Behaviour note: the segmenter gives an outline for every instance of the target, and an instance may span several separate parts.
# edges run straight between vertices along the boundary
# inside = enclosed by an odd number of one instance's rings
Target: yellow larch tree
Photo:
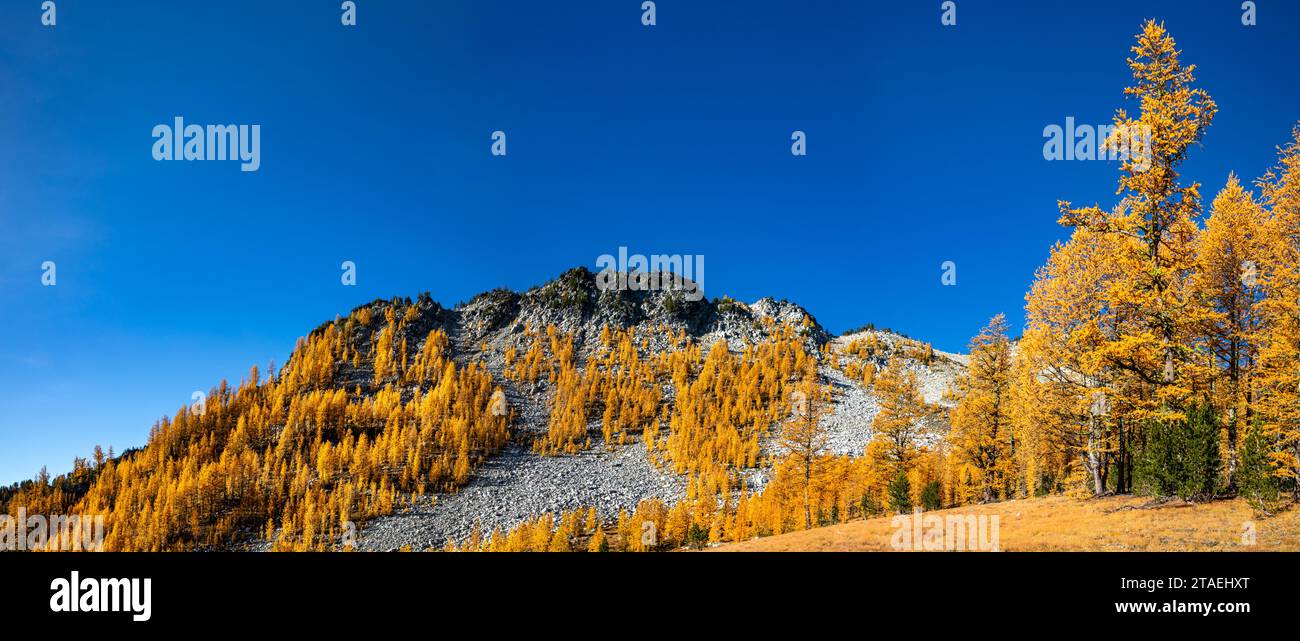
[[[968,464],[977,472],[981,500],[987,502],[1013,495],[1015,442],[1010,419],[1012,373],[1011,350],[1007,320],[999,313],[971,342],[968,369],[959,382],[960,399],[952,414],[952,429],[949,438],[961,462]]]
[[[1260,270],[1260,279],[1264,294],[1256,306],[1264,327],[1260,337],[1259,355],[1258,412],[1271,463],[1277,476],[1289,481],[1293,488],[1300,488],[1300,397],[1300,127],[1296,127],[1290,142],[1280,150],[1279,164],[1260,180],[1264,199],[1271,212],[1266,232],[1264,260]]]
[[[891,466],[893,473],[906,473],[916,452],[917,441],[923,426],[922,421],[933,412],[924,399],[915,372],[908,369],[901,358],[894,357],[889,360],[887,367],[875,379],[875,390],[880,409],[873,420],[874,440],[880,441],[884,456]]]
[[[1102,234],[1117,235],[1137,242],[1124,244],[1118,256],[1123,277],[1114,281],[1106,294],[1109,305],[1131,309],[1140,323],[1115,336],[1102,352],[1109,366],[1130,372],[1141,380],[1145,389],[1124,399],[1133,405],[1134,419],[1177,420],[1196,383],[1194,367],[1199,361],[1189,341],[1198,321],[1197,299],[1189,294],[1189,279],[1196,262],[1193,247],[1201,207],[1198,183],[1180,184],[1179,168],[1192,146],[1200,142],[1218,110],[1216,104],[1203,89],[1193,88],[1195,65],[1183,65],[1176,44],[1161,23],[1146,22],[1128,61],[1135,82],[1123,92],[1139,101],[1139,114],[1135,119],[1122,109],[1115,114],[1114,129],[1104,145],[1108,149],[1126,149],[1129,153],[1121,160],[1118,191],[1122,198],[1114,209],[1107,211],[1095,206],[1077,208],[1062,200],[1060,223]]]
[[[828,390],[817,382],[814,372],[801,382],[794,394],[792,415],[785,421],[780,434],[780,445],[802,476],[802,485],[804,518],[803,527],[807,529],[812,527],[812,502],[811,497],[814,478],[819,471],[820,457],[828,443],[827,433],[820,422],[828,407]]]
[[[1259,305],[1263,292],[1258,272],[1265,264],[1265,212],[1234,175],[1230,175],[1226,186],[1215,198],[1203,232],[1196,240],[1197,269],[1193,282],[1196,295],[1208,303],[1209,310],[1199,336],[1214,362],[1213,400],[1224,423],[1223,454],[1228,487],[1232,487],[1240,439],[1244,432],[1239,426],[1251,424],[1254,417],[1254,372],[1258,357],[1258,341],[1262,326]]]

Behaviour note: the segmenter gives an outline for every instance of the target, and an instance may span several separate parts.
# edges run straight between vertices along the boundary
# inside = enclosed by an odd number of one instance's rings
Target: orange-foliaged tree
[[[812,527],[812,488],[815,478],[820,476],[821,455],[828,444],[826,433],[820,422],[827,411],[828,391],[814,379],[816,372],[811,372],[798,386],[793,398],[794,414],[785,421],[780,434],[780,444],[796,468],[802,471],[802,486],[805,529]]]
[[[1279,163],[1260,180],[1264,200],[1270,209],[1270,218],[1264,231],[1263,260],[1259,275],[1263,296],[1256,304],[1256,311],[1263,326],[1259,336],[1257,375],[1258,404],[1257,410],[1273,472],[1300,491],[1300,410],[1300,127],[1296,127],[1291,141],[1279,151]]]
[[[1201,141],[1217,112],[1217,105],[1203,89],[1193,87],[1195,65],[1184,65],[1175,43],[1162,25],[1150,20],[1143,26],[1128,62],[1134,82],[1124,93],[1140,102],[1136,119],[1120,109],[1115,116],[1113,133],[1106,143],[1111,148],[1138,139],[1139,145],[1128,144],[1130,153],[1121,163],[1118,191],[1122,198],[1111,211],[1094,206],[1077,208],[1062,200],[1060,223],[1092,232],[1132,240],[1117,246],[1121,277],[1110,283],[1105,300],[1133,316],[1136,324],[1109,340],[1100,353],[1108,368],[1125,371],[1140,379],[1140,392],[1123,399],[1131,407],[1130,416],[1139,422],[1151,418],[1175,421],[1196,387],[1200,362],[1190,344],[1203,312],[1196,297],[1191,294],[1190,280],[1195,266],[1194,240],[1201,208],[1199,183],[1181,184],[1179,170],[1192,147]]]
[[[1012,376],[1011,343],[1007,334],[1008,325],[1003,315],[997,314],[971,343],[968,369],[959,382],[961,399],[952,414],[952,430],[949,438],[959,461],[970,466],[980,489],[981,500],[986,502],[1013,496],[1016,482],[1014,461],[1016,441],[1010,417]]]
[[[1041,268],[1027,297],[1025,333],[1018,345],[1018,357],[1025,369],[1018,378],[1021,389],[1014,406],[1020,433],[1040,444],[1054,443],[1082,464],[1068,468],[1086,474],[1088,486],[1096,494],[1104,493],[1110,458],[1119,454],[1118,432],[1132,425],[1131,406],[1125,401],[1142,381],[1128,369],[1114,366],[1110,360],[1111,348],[1138,325],[1140,313],[1131,306],[1109,304],[1109,295],[1124,276],[1121,257],[1130,253],[1136,240],[1127,236],[1099,233],[1084,228],[1076,229],[1069,241],[1054,247],[1046,267]]]
[[[1259,356],[1258,347],[1262,332],[1261,303],[1264,291],[1259,274],[1266,262],[1266,212],[1248,191],[1243,188],[1235,175],[1231,175],[1225,187],[1215,198],[1203,231],[1195,241],[1197,267],[1193,280],[1193,293],[1209,306],[1198,337],[1212,361],[1211,398],[1224,422],[1223,456],[1226,461],[1226,483],[1231,487],[1244,425],[1251,425],[1255,414],[1255,371]]]
[[[933,411],[924,400],[915,372],[908,370],[900,357],[892,357],[885,370],[876,376],[875,391],[880,408],[873,422],[874,438],[882,443],[886,460],[895,473],[907,471],[917,453],[918,440],[924,419]]]

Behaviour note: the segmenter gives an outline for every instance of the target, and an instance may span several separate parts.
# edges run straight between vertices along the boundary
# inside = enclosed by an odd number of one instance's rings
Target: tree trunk
[[[1117,456],[1117,467],[1116,494],[1128,493],[1130,480],[1127,474],[1127,460],[1128,456],[1127,439],[1127,434],[1124,428],[1123,419],[1118,422],[1118,438],[1119,448]]]
[[[1101,470],[1103,462],[1097,443],[1097,419],[1092,417],[1089,421],[1089,432],[1087,446],[1084,455],[1084,464],[1092,478],[1095,496],[1103,496],[1105,485]]]
[[[811,516],[810,495],[811,473],[812,462],[811,458],[805,458],[805,480],[804,493],[805,515],[805,529],[811,529]]]
[[[1095,453],[1089,453],[1086,458],[1086,465],[1092,477],[1094,493],[1097,496],[1102,496],[1104,493],[1104,481],[1100,473],[1100,462]]]

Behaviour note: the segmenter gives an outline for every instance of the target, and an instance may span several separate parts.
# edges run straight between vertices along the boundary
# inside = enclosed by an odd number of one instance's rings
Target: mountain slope
[[[835,411],[822,418],[834,454],[862,455],[876,406],[870,389],[837,368],[836,352],[861,336],[833,339],[805,310],[791,303],[766,298],[747,305],[730,299],[691,301],[677,291],[600,291],[591,271],[580,267],[522,293],[503,290],[488,291],[453,309],[429,298],[376,300],[320,326],[302,338],[284,368],[264,380],[255,368],[243,384],[213,388],[205,407],[186,408],[155,426],[147,448],[77,471],[76,483],[36,484],[9,491],[7,506],[48,502],[51,513],[75,510],[110,514],[109,549],[332,549],[342,544],[368,549],[429,548],[482,531],[507,530],[538,514],[593,506],[604,521],[653,498],[670,507],[729,468],[742,474],[744,487],[757,493],[770,482],[779,453],[773,430],[789,409],[788,392],[802,361],[832,387]],[[892,355],[920,377],[927,399],[937,403],[962,369],[957,356],[922,354],[921,344],[887,332],[875,332],[871,359],[881,366]],[[692,399],[707,399],[716,415],[685,431],[696,400],[681,399],[683,391],[702,384],[707,373],[711,388],[691,390]],[[578,432],[556,442],[555,431],[576,421]],[[353,526],[360,525],[359,537],[348,541]]]
[[[544,381],[528,390],[505,379],[503,353],[511,347],[524,349],[523,328],[555,325],[561,332],[574,334],[580,363],[598,350],[598,337],[604,327],[631,328],[648,342],[647,353],[669,349],[664,335],[678,330],[704,346],[723,340],[735,352],[771,336],[762,320],[798,325],[809,314],[799,306],[767,298],[748,305],[726,299],[688,304],[672,313],[664,309],[670,295],[659,292],[597,292],[592,286],[594,275],[582,268],[522,294],[499,290],[479,296],[458,311],[461,353],[481,356],[496,379],[504,382],[510,405],[520,410],[522,419],[512,426],[516,433],[540,433],[545,431],[551,387]],[[644,499],[659,498],[670,506],[686,495],[686,480],[648,463],[645,445],[636,441],[607,452],[603,444],[573,456],[543,457],[516,444],[489,462],[458,492],[441,495],[408,511],[379,519],[361,536],[361,548],[374,550],[439,548],[448,539],[462,541],[477,524],[485,532],[510,528],[543,512],[560,513],[594,505],[603,520],[616,518],[621,510],[631,510]],[[822,418],[834,454],[861,455],[872,435],[871,422],[878,408],[871,391],[825,363],[817,370],[835,389],[835,411]],[[956,355],[946,355],[929,366],[910,361],[907,366],[920,375],[927,401],[943,404],[945,394],[963,368]],[[803,334],[810,354],[826,346],[846,344],[862,334],[834,339],[814,321]],[[911,341],[889,332],[873,332],[890,349]],[[770,476],[763,470],[754,470],[747,479],[752,486],[761,490]],[[763,452],[774,456],[775,445],[769,438]]]

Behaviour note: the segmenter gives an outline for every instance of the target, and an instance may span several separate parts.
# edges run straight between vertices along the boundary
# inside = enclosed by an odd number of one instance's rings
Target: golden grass
[[[1009,551],[1300,551],[1300,506],[1266,518],[1256,517],[1243,499],[1190,504],[1179,501],[1156,503],[1142,497],[1124,496],[1079,500],[1056,496],[964,507],[925,513],[939,515],[999,515],[1000,550]],[[718,546],[716,551],[795,552],[890,551],[895,529],[889,516]],[[1248,522],[1254,523],[1255,545],[1246,545],[1243,541]]]

